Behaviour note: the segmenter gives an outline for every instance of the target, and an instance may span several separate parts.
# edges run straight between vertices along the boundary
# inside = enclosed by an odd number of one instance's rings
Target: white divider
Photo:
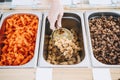
[[[110,71],[109,68],[93,68],[93,72],[92,70],[93,74],[93,80],[112,80],[111,77]]]
[[[52,73],[53,69],[51,68],[37,68],[36,75],[36,79],[34,80],[52,80]]]

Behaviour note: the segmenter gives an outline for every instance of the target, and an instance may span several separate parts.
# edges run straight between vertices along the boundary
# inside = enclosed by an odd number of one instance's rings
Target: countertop
[[[51,68],[50,72],[52,75],[51,80],[93,80],[93,69],[95,68]],[[26,68],[24,69],[0,69],[0,80],[36,80],[36,76],[37,72],[38,69],[42,69],[40,68]],[[120,5],[115,5],[99,6],[95,5],[81,4],[82,5],[72,6],[66,6],[64,7],[66,12],[70,11],[74,11],[79,12],[79,11],[83,12],[93,10],[98,10],[103,11],[103,10],[107,11],[111,10],[115,10],[119,11],[120,9]],[[49,7],[48,5],[42,6],[44,5],[38,6],[11,6],[10,2],[5,4],[0,4],[0,10],[4,12],[15,11],[27,10],[31,11],[32,9],[32,11],[36,10],[42,12],[48,12]],[[120,79],[120,68],[108,68],[110,73],[111,78],[112,80],[116,80]],[[41,76],[43,75],[39,76],[41,80],[43,80]],[[48,68],[43,68],[46,69],[50,69]],[[3,8],[4,6],[4,10]]]

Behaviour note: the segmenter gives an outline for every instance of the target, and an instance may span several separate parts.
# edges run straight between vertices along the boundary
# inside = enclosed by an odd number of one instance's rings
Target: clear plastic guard
[[[120,0],[112,0],[112,3],[115,4],[120,4]]]

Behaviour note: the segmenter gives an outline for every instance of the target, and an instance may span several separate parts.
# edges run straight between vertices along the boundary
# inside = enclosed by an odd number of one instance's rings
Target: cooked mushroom
[[[91,33],[92,45],[95,58],[99,61],[106,64],[120,64],[120,16],[119,18],[115,18],[114,16],[105,17],[107,16],[101,16],[103,17],[99,17],[92,19],[89,20],[90,32]]]

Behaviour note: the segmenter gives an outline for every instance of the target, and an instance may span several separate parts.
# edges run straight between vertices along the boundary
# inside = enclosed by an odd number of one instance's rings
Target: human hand
[[[50,28],[53,30],[58,29],[63,26],[61,24],[63,13],[63,8],[62,1],[60,0],[52,0],[51,5],[51,7],[48,15],[48,19],[50,23]]]

